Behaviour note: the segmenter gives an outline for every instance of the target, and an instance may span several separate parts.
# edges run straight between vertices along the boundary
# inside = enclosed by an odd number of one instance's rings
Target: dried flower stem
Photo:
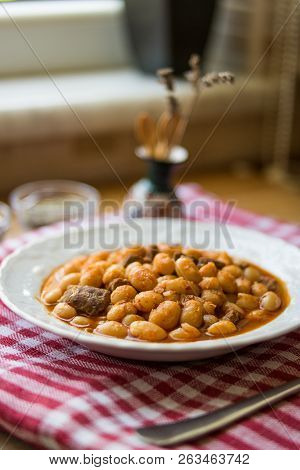
[[[235,77],[229,72],[209,73],[201,77],[200,62],[199,55],[193,54],[189,60],[190,69],[185,73],[185,77],[192,87],[192,98],[185,114],[181,115],[179,104],[174,92],[174,78],[173,69],[169,68],[159,69],[157,73],[160,82],[165,86],[167,94],[167,109],[162,114],[156,124],[151,120],[149,115],[137,117],[136,132],[138,139],[142,143],[152,152],[154,158],[161,159],[165,159],[169,156],[171,148],[175,145],[180,145],[197,104],[201,92],[204,87],[211,87],[216,84],[233,83]]]
[[[167,112],[171,115],[173,115],[179,112],[179,105],[176,97],[174,91],[174,74],[173,69],[169,68],[165,68],[163,69],[159,69],[157,72],[158,78],[159,76],[159,81],[164,85],[165,85],[167,92]]]
[[[174,79],[173,70],[169,68],[158,70],[157,74],[161,83],[166,87],[167,95],[167,109],[163,112],[158,121],[156,126],[157,142],[154,154],[156,159],[163,160],[169,157],[171,148],[171,144],[176,127],[180,117],[179,105],[174,90]]]
[[[234,75],[229,72],[221,72],[217,73],[215,72],[209,73],[201,77],[200,64],[200,60],[199,55],[193,54],[189,60],[190,70],[185,73],[185,77],[192,86],[194,91],[192,99],[189,107],[187,112],[184,116],[181,122],[179,123],[178,128],[174,136],[174,143],[179,144],[181,143],[187,127],[190,121],[196,107],[200,94],[201,90],[205,87],[211,87],[216,84],[222,84],[227,83],[232,84],[234,81]]]
[[[197,104],[200,93],[201,70],[200,69],[200,57],[196,54],[192,54],[189,61],[190,70],[184,74],[186,79],[192,85],[193,91],[193,95],[189,107],[187,111],[178,124],[173,140],[172,145],[181,143],[187,127],[190,121]]]

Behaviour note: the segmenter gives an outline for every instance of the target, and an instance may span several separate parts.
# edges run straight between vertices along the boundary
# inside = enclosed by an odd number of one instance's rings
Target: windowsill
[[[155,77],[145,75],[133,69],[127,68],[108,71],[96,71],[77,73],[52,75],[53,81],[48,76],[20,78],[0,80],[0,143],[4,143],[53,137],[64,137],[85,134],[84,126],[94,133],[113,132],[117,130],[132,128],[134,118],[141,110],[146,109],[155,115],[163,109],[164,93]],[[260,116],[263,99],[272,98],[277,89],[268,81],[259,78],[251,80],[231,110],[228,119],[243,116]],[[200,122],[219,118],[243,82],[243,78],[239,78],[234,86],[221,86],[204,90],[193,118]],[[185,105],[190,96],[190,86],[180,81],[177,88],[179,100]]]
[[[134,159],[132,132],[134,120],[139,111],[147,110],[156,117],[164,108],[164,92],[154,76],[147,76],[132,68],[132,62],[126,28],[125,3],[117,0],[86,1],[22,2],[0,4],[0,43],[5,45],[0,52],[0,156],[5,159],[5,172],[0,173],[0,188],[5,192],[26,181],[49,178],[65,178],[93,182],[97,174],[97,182],[112,180],[110,167],[101,158],[95,141],[100,142],[101,148],[121,177],[134,177],[142,173],[142,163]],[[218,165],[227,165],[242,158],[255,159],[259,154],[264,102],[269,101],[269,113],[276,102],[277,86],[276,79],[272,80],[257,76],[251,79],[240,93],[245,77],[239,77],[234,86],[222,86],[204,90],[194,114],[184,142],[192,155],[198,153],[200,144],[205,142],[218,122],[218,131],[201,152],[201,158],[197,159],[197,165],[202,168]],[[177,94],[181,104],[185,107],[190,97],[191,89],[184,81],[177,85]],[[226,110],[225,119],[220,119]],[[95,142],[90,138],[89,133],[93,135]],[[234,99],[238,91],[238,99]]]
[[[73,1],[74,2],[59,0],[61,1],[50,1],[28,2],[6,3],[2,4],[0,10],[0,24],[2,25],[10,23],[10,17],[17,21],[33,21],[38,20],[51,21],[53,18],[58,19],[92,17],[96,15],[115,14],[123,10],[122,2],[118,0],[105,0],[99,1],[95,0]]]
[[[125,28],[124,2],[117,0],[85,1],[33,2],[21,2],[0,4],[0,42],[6,45],[0,53],[0,76],[9,78],[0,78],[0,145],[51,138],[57,139],[85,134],[84,125],[93,133],[104,133],[131,128],[135,116],[141,109],[147,109],[154,114],[158,114],[163,106],[164,94],[155,77],[143,75],[130,67],[131,60]],[[258,77],[250,81],[230,111],[227,119],[261,115],[263,101],[274,96],[276,89],[270,82]],[[238,79],[234,87],[222,86],[205,91],[196,110],[193,122],[209,122],[219,118],[243,82],[243,77]],[[190,88],[183,82],[178,85],[178,97],[184,104],[189,97]]]
[[[5,3],[0,4],[0,44],[5,44],[5,47],[0,48],[0,77],[5,77],[44,74],[46,70],[50,73],[67,73],[79,70],[104,69],[128,66],[131,60],[125,25],[124,4],[117,0],[107,0],[99,1],[85,0],[83,1],[49,1]]]
[[[139,177],[144,171],[143,163],[134,157],[133,123],[138,111],[147,110],[156,117],[164,108],[164,90],[154,77],[146,76],[133,69],[125,68],[112,70],[53,75],[55,82],[66,99],[67,103],[48,77],[32,77],[9,80],[0,80],[0,157],[5,160],[5,171],[0,174],[0,189],[7,192],[26,181],[45,179],[74,179],[98,184],[111,181],[114,177],[109,165],[103,160],[103,154],[107,156],[116,172],[124,179]],[[232,162],[244,159],[255,160],[259,154],[264,100],[269,99],[271,104],[275,102],[276,88],[268,81],[257,78],[250,81],[219,125],[217,131],[202,152],[193,168],[228,167]],[[205,89],[193,116],[184,142],[192,156],[197,153],[216,125],[242,85],[244,78],[239,78],[234,86],[220,86],[213,89]],[[185,106],[192,90],[182,81],[177,88],[177,94],[181,104]],[[95,140],[101,148],[100,153]]]

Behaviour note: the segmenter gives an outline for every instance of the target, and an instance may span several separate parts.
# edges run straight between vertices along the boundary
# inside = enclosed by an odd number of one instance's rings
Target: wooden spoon
[[[148,113],[144,112],[138,115],[135,122],[135,132],[137,139],[141,145],[145,147],[149,156],[153,155],[156,139],[156,128],[155,123],[151,116]]]
[[[165,111],[161,116],[158,122],[157,127],[157,143],[155,149],[155,154],[156,158],[161,159],[167,158],[172,148],[176,142],[175,142],[176,133],[178,129],[178,126],[181,120],[181,116],[179,113],[171,114]]]
[[[167,158],[168,154],[168,144],[167,131],[168,127],[171,117],[169,113],[167,112],[163,112],[159,119],[157,123],[156,130],[157,143],[156,144],[154,153],[156,158],[161,160]]]

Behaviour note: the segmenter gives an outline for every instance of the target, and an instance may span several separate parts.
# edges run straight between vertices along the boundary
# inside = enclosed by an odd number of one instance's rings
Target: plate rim
[[[118,350],[143,351],[148,352],[152,351],[164,353],[168,352],[177,351],[187,352],[194,351],[195,353],[212,349],[217,352],[225,347],[234,351],[239,348],[253,345],[264,341],[268,341],[284,335],[300,327],[300,314],[299,319],[296,323],[288,324],[280,330],[270,331],[268,327],[269,324],[275,322],[276,318],[265,325],[249,332],[234,336],[202,341],[170,343],[165,343],[128,340],[120,341],[120,339],[102,335],[94,335],[78,330],[70,328],[70,331],[60,327],[59,320],[57,324],[47,323],[40,319],[35,317],[24,311],[13,303],[5,292],[3,284],[3,275],[8,264],[22,252],[31,248],[36,245],[64,236],[63,228],[56,233],[44,235],[34,240],[27,242],[5,257],[2,262],[0,268],[0,298],[4,305],[14,313],[30,323],[35,325],[58,336],[66,338],[81,344],[89,344],[89,346],[97,345],[105,347],[112,347]],[[226,227],[238,231],[252,233],[263,238],[275,240],[279,244],[295,251],[299,257],[300,252],[298,248],[284,240],[247,227],[243,227],[233,224],[226,224]],[[215,225],[218,222],[206,222],[191,220],[186,220],[186,222],[193,224],[209,226]],[[249,335],[256,330],[262,333],[254,338],[249,338]],[[92,228],[94,229],[101,225],[100,221]],[[292,306],[290,303],[286,310],[279,315],[284,315],[285,311]],[[137,219],[139,220],[151,220],[151,218]],[[121,224],[125,221],[121,219],[117,222]],[[85,228],[85,232],[91,229],[91,228]],[[115,220],[110,223],[116,224]],[[73,227],[74,231],[76,231],[76,227]],[[268,329],[264,331],[266,326]]]

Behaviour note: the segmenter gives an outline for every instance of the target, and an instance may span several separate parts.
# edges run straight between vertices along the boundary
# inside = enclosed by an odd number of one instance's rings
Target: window
[[[19,0],[15,2],[4,3],[0,11],[0,44],[5,44],[6,48],[0,48],[0,77],[14,75],[44,73],[42,62],[49,72],[64,72],[80,70],[124,66],[130,63],[129,51],[123,26],[123,3],[119,0],[55,0],[31,1]]]

